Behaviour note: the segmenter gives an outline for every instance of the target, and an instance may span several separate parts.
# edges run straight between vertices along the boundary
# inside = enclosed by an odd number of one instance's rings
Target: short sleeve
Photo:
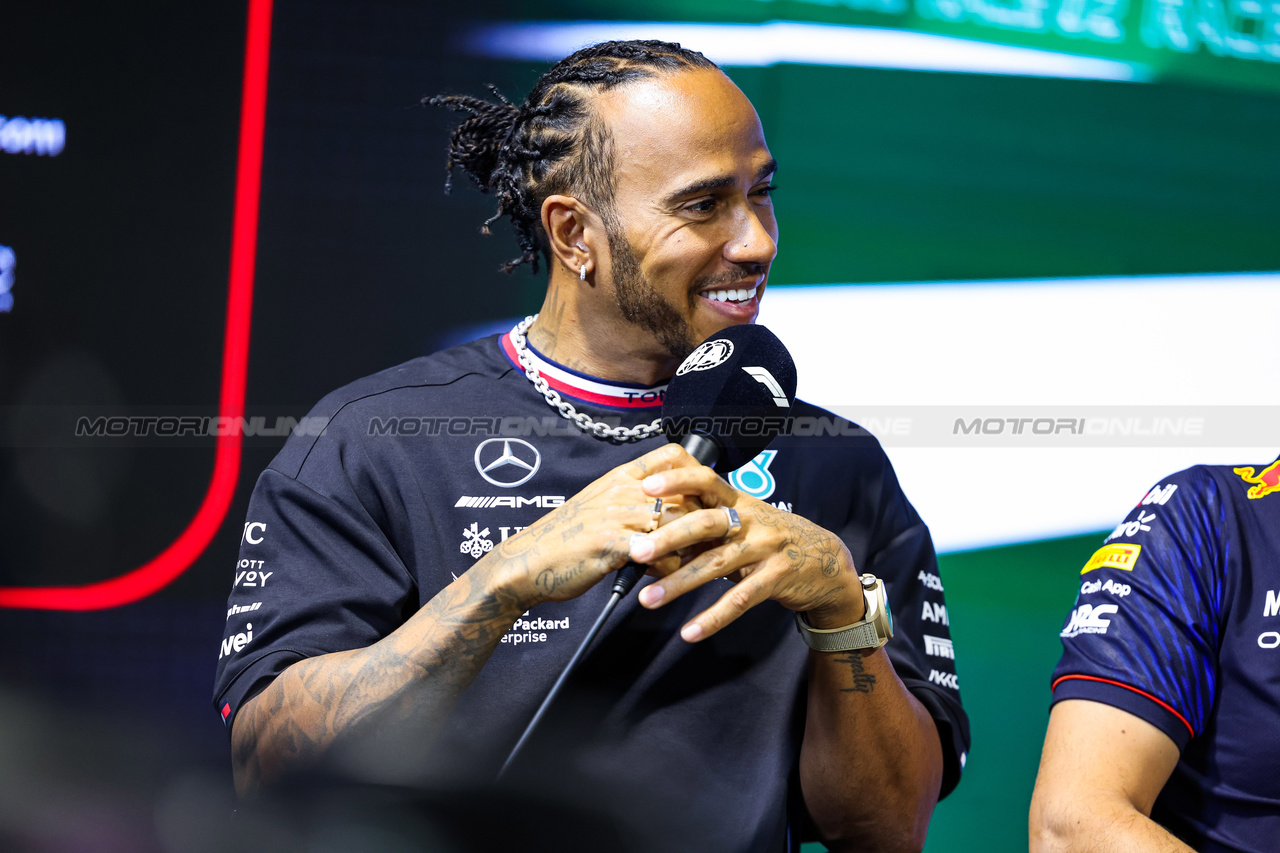
[[[881,534],[876,537],[865,569],[885,581],[894,625],[894,636],[885,647],[898,675],[935,720],[943,747],[944,769],[941,796],[945,796],[957,786],[970,748],[969,722],[961,702],[954,647],[951,637],[943,583],[929,530],[902,492],[886,458],[885,504],[881,513]]]
[[[1120,708],[1157,726],[1183,750],[1191,738],[1202,732],[1216,694],[1224,592],[1223,506],[1213,479],[1202,469],[1194,468],[1172,476],[1153,487],[1082,567],[1077,600],[1060,633],[1064,651],[1052,679],[1053,703],[1067,699],[1088,699]]]
[[[227,620],[218,654],[213,704],[229,729],[239,707],[291,664],[307,657],[368,646],[395,630],[417,607],[416,585],[385,535],[363,507],[354,488],[344,488],[341,472],[324,478],[323,492],[270,467],[260,477],[252,494],[228,601]]]

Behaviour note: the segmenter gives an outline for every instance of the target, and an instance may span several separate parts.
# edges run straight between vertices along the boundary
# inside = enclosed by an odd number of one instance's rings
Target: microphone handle
[[[617,594],[621,597],[625,597],[647,570],[647,566],[629,562],[617,572],[612,590],[613,593]]]
[[[722,452],[720,444],[712,437],[697,433],[688,433],[679,442],[682,447],[701,464],[714,468]]]
[[[721,455],[721,446],[712,438],[703,434],[688,433],[678,442],[699,463],[713,468]],[[624,598],[645,573],[648,566],[629,563],[618,571],[611,591]]]

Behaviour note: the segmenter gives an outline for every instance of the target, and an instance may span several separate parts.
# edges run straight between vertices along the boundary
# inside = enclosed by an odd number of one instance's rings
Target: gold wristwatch
[[[892,617],[883,582],[872,574],[862,574],[860,579],[866,607],[863,619],[850,625],[833,629],[820,629],[809,626],[802,613],[795,613],[797,629],[808,646],[812,649],[825,652],[837,652],[881,647],[893,636]]]

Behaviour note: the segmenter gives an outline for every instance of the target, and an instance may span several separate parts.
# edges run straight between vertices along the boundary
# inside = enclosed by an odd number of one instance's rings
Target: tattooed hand
[[[655,496],[646,494],[640,486],[645,477],[661,472],[702,467],[684,449],[674,444],[668,444],[605,474],[534,524],[499,545],[480,562],[500,563],[510,591],[528,608],[545,601],[561,601],[576,598],[628,562],[630,537],[651,529]],[[696,507],[691,501],[674,495],[663,503],[661,524],[672,522]],[[653,561],[655,569],[676,570],[680,558],[674,555],[665,560]]]
[[[794,611],[805,612],[811,625],[822,628],[839,627],[862,619],[865,604],[851,555],[839,537],[800,516],[776,508],[735,490],[707,467],[678,468],[649,475],[641,484],[645,494],[654,497],[692,496],[706,509],[688,512],[683,517],[632,543],[630,558],[653,565],[662,579],[640,590],[640,603],[654,609],[693,589],[722,577],[736,582],[715,604],[685,624],[680,634],[690,643],[711,635],[759,603],[771,599]],[[670,555],[701,542],[711,546],[677,566],[671,564]],[[727,537],[730,521],[723,507],[733,507],[740,517],[741,529]]]

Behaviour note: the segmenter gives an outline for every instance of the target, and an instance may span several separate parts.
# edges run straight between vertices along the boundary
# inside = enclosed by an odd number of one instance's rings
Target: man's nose
[[[740,264],[770,264],[777,255],[777,242],[755,210],[749,208],[741,211],[735,220],[735,225],[725,249],[725,256],[727,260]]]

